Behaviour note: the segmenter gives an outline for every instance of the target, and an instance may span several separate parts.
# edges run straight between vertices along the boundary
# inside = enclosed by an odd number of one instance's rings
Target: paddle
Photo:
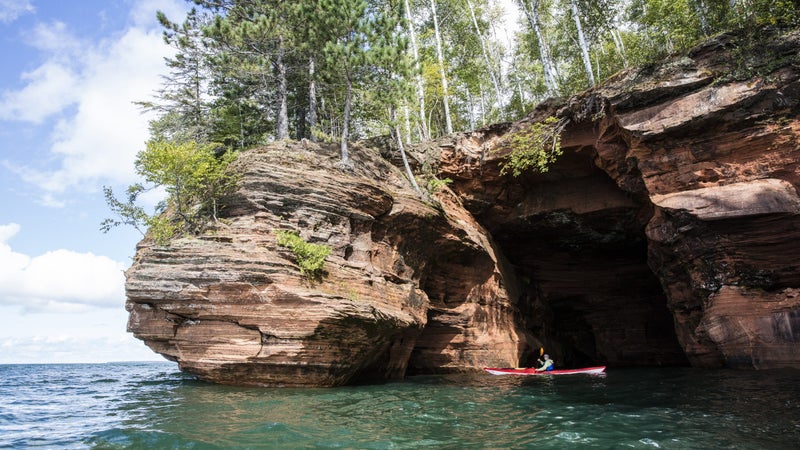
[[[540,358],[536,361],[539,361],[541,365],[541,358],[543,356],[544,352],[544,348],[542,347],[540,347]],[[516,367],[515,369],[520,370],[525,369],[527,368],[521,367]]]

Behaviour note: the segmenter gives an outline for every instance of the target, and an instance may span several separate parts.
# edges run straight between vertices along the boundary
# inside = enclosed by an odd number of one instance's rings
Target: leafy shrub
[[[168,245],[170,240],[179,233],[179,231],[184,224],[181,222],[174,223],[169,218],[164,215],[157,215],[149,218],[148,223],[148,232],[150,235],[158,245]]]
[[[325,258],[329,256],[332,250],[330,246],[319,244],[308,243],[295,232],[282,230],[277,232],[277,237],[276,241],[279,246],[285,247],[292,251],[296,258],[301,271],[305,275],[310,278],[315,278],[321,275]]]
[[[433,177],[427,181],[427,187],[428,191],[432,193],[437,191],[442,188],[452,183],[454,181],[449,178],[440,179]]]
[[[513,134],[510,141],[512,150],[507,157],[501,168],[501,175],[511,172],[516,177],[526,170],[532,170],[544,173],[549,170],[549,165],[564,153],[561,149],[561,132],[567,122],[551,116],[541,122],[534,123],[530,127],[518,131]]]
[[[106,201],[116,218],[103,221],[100,229],[105,232],[118,225],[131,225],[144,235],[146,229],[159,245],[167,245],[170,239],[185,233],[199,233],[210,218],[218,221],[219,199],[236,188],[240,176],[230,167],[237,154],[229,151],[219,154],[219,146],[214,144],[200,145],[194,142],[149,141],[144,149],[138,153],[135,165],[137,174],[143,177],[149,188],[138,182],[127,189],[127,202],[117,199],[109,186],[104,188]],[[169,197],[158,206],[154,214],[149,214],[136,202],[140,194],[157,187],[164,187]]]

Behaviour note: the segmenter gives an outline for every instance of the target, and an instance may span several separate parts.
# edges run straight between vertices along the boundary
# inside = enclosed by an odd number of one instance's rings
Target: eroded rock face
[[[205,380],[228,384],[332,386],[363,378],[397,378],[405,374],[473,370],[486,366],[531,365],[542,345],[563,368],[587,364],[724,366],[757,368],[800,367],[800,124],[800,33],[794,31],[753,50],[754,72],[745,78],[730,52],[740,44],[726,34],[682,57],[651,68],[623,72],[597,88],[569,100],[544,102],[527,119],[450,136],[415,148],[412,162],[417,169],[431,167],[440,178],[452,178],[452,186],[437,193],[435,202],[419,199],[397,168],[368,148],[353,148],[354,169],[340,170],[336,149],[305,142],[277,145],[244,153],[238,162],[245,173],[240,190],[225,201],[224,220],[203,236],[175,240],[168,248],[142,241],[127,276],[129,330],[154,350]],[[562,135],[563,155],[546,174],[500,175],[511,134],[550,115],[569,120]],[[294,229],[309,241],[333,247],[322,278],[312,282],[301,274],[290,251],[275,244],[276,230]]]
[[[566,360],[623,364],[684,364],[713,367],[800,367],[799,301],[795,292],[800,285],[800,212],[798,190],[800,179],[800,33],[775,33],[770,42],[751,49],[752,55],[735,57],[729,52],[742,44],[728,34],[693,50],[689,55],[648,69],[623,72],[600,87],[565,102],[543,104],[523,122],[495,126],[451,138],[424,154],[439,161],[440,174],[456,180],[452,187],[526,280],[527,327]],[[547,173],[513,179],[499,175],[502,159],[509,150],[508,137],[523,126],[552,115],[570,121],[561,137],[565,153]],[[749,77],[738,79],[731,75],[742,71],[741,64],[751,64]]]
[[[445,198],[446,211],[416,197],[394,167],[383,161],[374,150],[353,148],[354,170],[336,169],[338,155],[334,149],[304,142],[245,152],[237,162],[244,171],[240,191],[226,200],[223,221],[202,236],[177,239],[167,247],[157,247],[145,239],[139,246],[134,263],[127,273],[127,308],[130,313],[128,329],[158,353],[178,362],[181,368],[205,380],[227,384],[273,386],[329,386],[343,384],[360,377],[401,378],[407,371],[463,371],[487,366],[516,365],[525,335],[520,330],[494,248],[479,225],[456,203]],[[333,254],[326,260],[324,277],[312,281],[301,274],[290,251],[275,244],[276,230],[297,230],[308,241],[332,246]]]

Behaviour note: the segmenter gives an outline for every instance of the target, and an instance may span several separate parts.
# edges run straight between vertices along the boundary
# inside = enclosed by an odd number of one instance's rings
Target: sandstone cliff
[[[601,86],[568,100],[546,102],[524,120],[458,134],[415,148],[415,167],[455,181],[432,199],[419,199],[393,164],[391,150],[353,149],[354,170],[339,169],[336,148],[308,143],[282,143],[243,153],[238,162],[244,176],[239,191],[225,201],[224,219],[205,235],[178,239],[165,248],[143,240],[127,276],[129,330],[154,350],[205,380],[228,384],[334,386],[359,379],[396,378],[405,374],[471,370],[532,363],[532,351],[544,345],[563,367],[597,362],[612,365],[677,365],[751,367],[800,367],[800,167],[800,33],[774,33],[762,47],[747,49],[727,34],[659,66],[622,72]],[[565,152],[547,174],[499,175],[512,133],[552,115],[569,121],[561,137]],[[275,244],[275,232],[296,229],[306,240],[332,246],[322,278],[311,281],[301,274],[290,251]]]
[[[331,386],[362,378],[401,378],[407,371],[449,371],[493,365],[514,365],[526,340],[501,269],[501,259],[486,233],[458,203],[443,197],[441,204],[419,199],[396,168],[382,159],[377,151],[357,146],[352,152],[354,170],[337,169],[338,148],[302,142],[285,143],[243,153],[237,163],[244,174],[239,191],[225,201],[224,220],[205,235],[174,240],[168,247],[158,247],[148,240],[140,243],[134,263],[127,273],[129,329],[151,348],[202,379],[226,384]],[[276,245],[276,230],[297,230],[307,241],[331,245],[334,253],[326,259],[324,276],[315,281],[301,274],[290,251]]]
[[[800,367],[800,200],[797,189],[800,184],[800,32],[774,33],[756,45],[732,35],[721,35],[683,56],[653,67],[623,72],[595,89],[561,103],[543,104],[523,122],[496,126],[459,135],[426,150],[426,157],[439,162],[439,172],[456,180],[453,189],[527,280],[528,329],[575,363],[601,361],[616,365],[689,363],[705,367]],[[532,122],[552,115],[571,121],[562,135],[565,153],[548,173],[512,179],[499,176],[499,164],[508,152],[508,135]]]

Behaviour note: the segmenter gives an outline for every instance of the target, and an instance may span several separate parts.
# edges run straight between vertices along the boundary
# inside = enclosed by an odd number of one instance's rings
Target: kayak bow
[[[545,371],[537,371],[533,368],[484,368],[485,371],[494,375],[558,375],[581,374],[603,374],[606,368],[605,366],[596,366],[594,367],[590,367],[573,369],[569,369]]]

